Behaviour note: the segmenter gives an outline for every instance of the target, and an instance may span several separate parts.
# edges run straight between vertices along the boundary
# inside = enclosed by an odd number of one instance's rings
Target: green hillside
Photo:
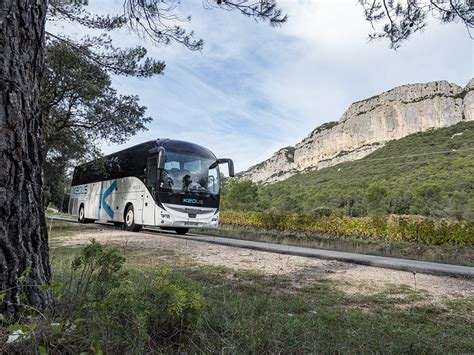
[[[398,140],[389,142],[386,146],[376,151],[363,159],[312,172],[301,173],[284,181],[266,186],[259,186],[256,197],[246,206],[240,205],[231,192],[241,183],[231,183],[224,193],[224,208],[245,208],[270,211],[326,214],[337,210],[351,216],[363,216],[369,214],[416,214],[440,217],[450,217],[474,221],[474,122],[464,122],[450,127],[414,134]]]

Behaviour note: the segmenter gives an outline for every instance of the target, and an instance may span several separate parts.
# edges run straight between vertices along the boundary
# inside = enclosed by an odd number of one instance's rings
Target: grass
[[[414,290],[411,285],[387,285],[377,290],[345,293],[341,284],[335,281],[324,279],[298,282],[290,275],[266,275],[255,272],[237,271],[225,267],[203,266],[176,256],[173,252],[156,249],[152,251],[127,247],[120,251],[127,259],[128,283],[138,285],[147,285],[164,269],[171,270],[173,279],[183,282],[203,296],[205,305],[192,327],[192,331],[169,345],[152,349],[158,352],[221,353],[265,353],[356,352],[413,353],[471,353],[474,349],[474,322],[473,318],[474,298],[460,298],[435,304],[425,290]],[[60,247],[55,239],[55,247],[51,250],[53,274],[56,279],[61,279],[67,274],[70,263],[81,248]],[[77,232],[78,224],[63,225],[56,238]],[[78,353],[84,349],[76,349]]]
[[[77,219],[77,215],[75,216],[68,213],[62,212],[61,212],[57,209],[53,207],[55,206],[50,205],[47,209],[46,213],[48,216],[52,216],[65,217],[73,218]]]
[[[273,230],[263,229],[247,226],[239,226],[222,224],[219,229],[195,229],[193,232],[223,237],[259,241],[264,242],[341,251],[383,256],[394,257],[470,266],[474,266],[474,250],[468,247],[444,245],[428,245],[423,243],[409,242],[393,240],[361,239],[353,237],[336,236],[331,236],[320,233],[299,231],[283,230]]]
[[[179,278],[184,278],[204,297],[205,307],[191,334],[182,345],[176,345],[181,351],[207,353],[213,352],[228,353],[355,352],[420,353],[471,352],[473,348],[473,319],[466,311],[472,312],[473,300],[460,300],[449,302],[444,305],[434,305],[429,302],[429,296],[424,292],[415,292],[410,286],[389,286],[371,294],[356,294],[348,295],[341,291],[334,282],[320,279],[302,287],[295,287],[291,279],[284,276],[266,276],[251,272],[239,272],[221,267],[201,267],[168,262],[160,265],[157,269],[172,268]],[[149,283],[158,267],[153,262],[147,266],[142,258],[133,259],[134,250],[127,250],[125,254],[128,258],[127,268],[134,283]],[[66,260],[70,260],[77,250],[60,248],[53,251],[53,271],[61,273]]]
[[[47,218],[48,232],[50,240],[54,240],[60,238],[69,236],[75,234],[80,231],[91,231],[97,229],[97,225],[91,224],[85,224],[73,223],[65,221],[58,220],[54,220]]]

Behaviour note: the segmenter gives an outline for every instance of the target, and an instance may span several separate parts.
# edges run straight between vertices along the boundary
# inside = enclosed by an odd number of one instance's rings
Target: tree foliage
[[[146,107],[139,105],[138,95],[119,95],[111,85],[111,79],[106,69],[85,55],[84,51],[78,51],[59,40],[49,41],[46,52],[46,66],[42,82],[41,101],[41,107],[43,123],[43,149],[44,169],[47,195],[59,206],[63,199],[66,170],[73,161],[94,157],[100,154],[98,144],[103,140],[118,143],[122,143],[138,132],[146,129],[146,124],[151,121],[150,117],[145,116]],[[135,65],[133,59],[116,62],[127,69]]]
[[[374,214],[385,214],[388,212],[385,208],[386,205],[387,189],[383,182],[377,181],[369,185],[366,192],[365,197],[366,204],[369,211]]]
[[[76,22],[86,27],[103,30],[108,32],[120,28],[127,28],[132,30],[141,37],[148,39],[153,43],[160,45],[174,42],[182,44],[191,50],[201,50],[204,44],[203,39],[195,39],[193,31],[187,31],[182,25],[191,20],[191,16],[184,17],[179,15],[180,0],[123,0],[122,10],[114,14],[100,15],[92,14],[85,10],[80,1],[72,2],[66,2],[58,0],[50,0],[49,18],[60,19]],[[424,30],[431,18],[444,23],[464,23],[469,35],[474,26],[474,6],[472,1],[468,0],[358,0],[364,11],[365,19],[370,22],[374,30],[369,36],[370,40],[387,39],[390,43],[391,48],[397,49],[415,33]],[[207,9],[220,9],[228,11],[235,11],[259,21],[266,21],[273,26],[278,26],[286,22],[288,17],[279,7],[276,0],[202,0],[203,6]]]
[[[123,0],[123,5],[117,13],[104,15],[89,13],[80,2],[66,2],[59,0],[50,0],[49,19],[54,20],[64,20],[77,23],[85,27],[109,32],[121,28],[125,28],[131,30],[141,38],[146,39],[157,45],[166,45],[172,43],[178,43],[191,50],[201,50],[204,44],[203,39],[195,39],[194,32],[186,30],[182,25],[191,20],[191,16],[184,17],[179,14],[180,0]],[[260,21],[267,21],[273,26],[278,26],[285,22],[288,18],[277,5],[276,0],[255,0],[250,2],[239,0],[203,0],[203,6],[208,9],[214,8],[237,12]],[[76,46],[75,41],[66,35],[55,35],[57,38],[61,38],[72,46]],[[90,55],[101,61],[105,53],[98,56],[92,45],[88,47],[91,51]],[[136,47],[141,53],[146,53],[146,49],[142,47]],[[154,64],[152,60],[148,58],[150,66]],[[110,49],[107,53],[114,53]]]
[[[369,35],[370,40],[381,39],[389,39],[391,48],[396,49],[400,47],[403,41],[409,39],[411,35],[424,29],[427,25],[430,17],[434,18],[444,23],[460,22],[464,24],[469,34],[474,27],[474,3],[470,0],[408,0],[404,1],[386,0],[358,0],[363,7],[366,20],[370,22],[375,31]],[[380,24],[380,28],[375,27]]]
[[[277,4],[275,0],[256,0],[252,1],[218,0],[204,0],[203,3],[206,8],[218,7],[230,11],[237,10],[242,14],[249,17],[255,18],[256,20],[269,21],[270,25],[274,26],[278,26],[287,21],[288,15],[284,14],[282,10],[278,8]]]
[[[231,180],[225,179],[228,180],[223,186],[225,197],[223,200],[223,207],[225,208],[239,210],[249,210],[255,209],[257,204],[258,198],[258,186],[250,180]]]

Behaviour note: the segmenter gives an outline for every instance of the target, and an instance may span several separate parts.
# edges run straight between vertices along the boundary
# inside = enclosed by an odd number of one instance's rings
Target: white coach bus
[[[219,164],[228,164],[229,175],[234,177],[234,167],[231,159],[217,159],[211,151],[199,145],[182,141],[166,139],[146,142],[76,167],[74,171],[68,210],[70,214],[77,215],[79,222],[85,223],[94,221],[111,222],[117,225],[123,225],[126,230],[138,231],[144,226],[157,226],[166,229],[173,229],[179,234],[186,234],[190,227],[212,228],[218,226],[219,217],[220,179]]]

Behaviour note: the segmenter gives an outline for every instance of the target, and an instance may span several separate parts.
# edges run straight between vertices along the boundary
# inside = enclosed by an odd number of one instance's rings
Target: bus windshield
[[[160,186],[161,190],[170,191],[182,194],[191,193],[195,194],[203,193],[207,194],[218,195],[220,191],[219,172],[219,168],[214,164],[216,160],[210,157],[205,157],[188,154],[178,153],[167,150],[164,169],[162,175]]]

